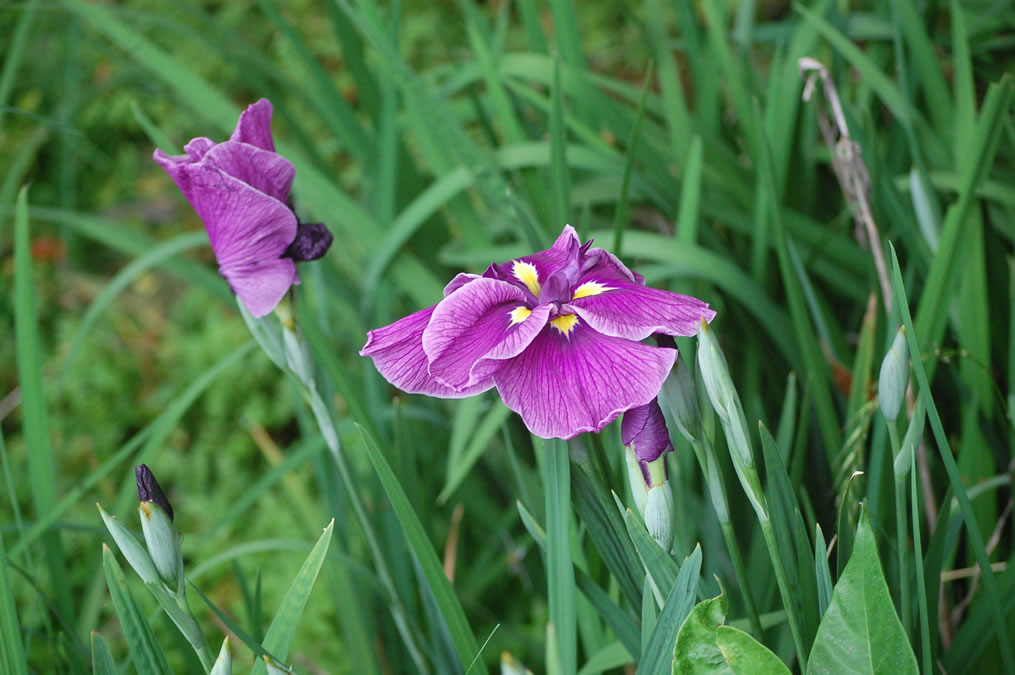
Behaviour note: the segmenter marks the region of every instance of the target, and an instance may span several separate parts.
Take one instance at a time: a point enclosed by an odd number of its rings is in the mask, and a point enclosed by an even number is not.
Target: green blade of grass
[[[93,675],[118,675],[118,670],[106,642],[98,632],[93,630],[91,633],[91,662]]]
[[[701,546],[697,544],[689,557],[685,560],[668,595],[645,647],[640,657],[636,674],[641,675],[652,675],[668,671],[667,666],[672,666],[674,645],[679,628],[694,606],[702,558]]]
[[[547,524],[547,573],[550,622],[553,626],[557,641],[559,661],[558,668],[560,673],[566,674],[577,672],[576,602],[574,573],[571,556],[570,524],[571,520],[571,481],[570,460],[566,442],[554,439],[543,443],[544,459],[544,483]]]
[[[155,637],[152,628],[144,614],[138,606],[127,586],[126,579],[110,548],[103,543],[103,565],[113,607],[127,642],[128,650],[137,672],[144,673],[172,675],[172,670],[161,647]]]
[[[309,596],[323,564],[330,544],[334,526],[333,518],[324,531],[293,580],[273,618],[262,644],[265,650],[275,653],[284,663]],[[255,663],[252,673],[267,673],[264,661],[259,659]]]
[[[4,673],[15,675],[27,674],[28,672],[20,625],[7,570],[8,560],[3,541],[2,534],[0,534],[0,664]]]
[[[621,256],[623,235],[629,224],[628,214],[630,205],[629,198],[629,189],[643,120],[645,111],[647,96],[652,79],[653,70],[651,63],[644,78],[642,93],[626,149],[626,158],[621,183],[621,187],[614,215],[614,232],[612,252],[617,256]]]
[[[446,624],[462,666],[471,663],[478,652],[478,647],[460,602],[445,574],[440,562],[426,533],[397,478],[378,447],[364,427],[358,427],[369,459],[377,474],[400,523],[405,537],[420,566],[424,577]],[[480,673],[487,673],[483,661],[477,661],[474,667]]]
[[[4,64],[0,73],[0,129],[3,129],[3,118],[8,106],[16,75],[25,55],[25,48],[37,8],[38,0],[30,0],[24,7],[15,27],[9,35],[10,41],[5,52]]]
[[[982,535],[945,433],[931,393],[929,378],[922,362],[917,330],[912,319],[897,257],[893,246],[890,246],[892,257],[893,290],[905,327],[915,375],[920,387],[919,396],[923,399],[942,461],[965,522],[967,535],[981,573],[981,581],[994,618],[994,629],[1000,646],[1002,659],[1008,672],[1015,672],[1015,663],[1004,614],[1001,608],[999,593]]]
[[[661,609],[679,573],[679,568],[668,552],[664,551],[649,534],[641,518],[630,509],[626,509],[625,518],[628,531],[651,583],[657,603]]]
[[[28,454],[28,477],[37,519],[45,519],[52,512],[57,500],[56,474],[57,470],[50,444],[48,414],[42,374],[42,351],[38,332],[29,229],[27,186],[19,192],[16,205],[14,233],[15,244],[14,259],[15,266],[14,291],[16,365],[21,396],[22,427]],[[72,617],[74,607],[60,533],[54,530],[43,534],[46,561],[56,604],[66,618]]]
[[[554,72],[554,78],[551,93],[552,105],[550,115],[550,141],[551,153],[550,174],[552,217],[554,223],[561,226],[568,222],[571,206],[571,193],[570,178],[567,161],[567,128],[565,124],[564,95],[560,74],[560,64],[558,60]]]

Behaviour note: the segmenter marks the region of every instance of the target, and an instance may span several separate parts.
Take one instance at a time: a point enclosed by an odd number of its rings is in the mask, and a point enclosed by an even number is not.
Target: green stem
[[[910,474],[911,478],[912,519],[915,552],[914,557],[916,572],[918,596],[918,603],[921,627],[921,655],[923,666],[923,672],[930,672],[932,668],[932,659],[930,641],[930,629],[924,570],[919,513],[917,498],[917,483],[915,463],[915,451],[911,455]]]
[[[900,611],[903,627],[908,638],[910,634],[910,602],[907,569],[908,571],[908,530],[906,526],[907,509],[906,504],[906,473],[895,472],[895,481],[896,543],[899,567]],[[898,457],[901,451],[901,446],[896,425],[894,420],[888,420],[887,424],[894,457]]]
[[[715,461],[714,449],[706,438],[700,438],[691,443],[710,493],[710,496],[720,523],[727,548],[747,609],[752,629],[760,640],[763,633],[763,628],[747,575],[741,551],[729,515],[729,505],[724,481]]]
[[[792,635],[799,659],[800,672],[805,675],[806,671],[807,652],[804,644],[796,608],[792,601],[784,565],[772,524],[766,513],[759,512],[758,516],[764,537],[775,572],[780,595],[787,614]]]

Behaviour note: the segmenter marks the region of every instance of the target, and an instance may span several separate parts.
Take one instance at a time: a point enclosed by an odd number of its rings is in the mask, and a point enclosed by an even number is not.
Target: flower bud
[[[136,467],[137,488],[140,501],[139,512],[143,533],[150,557],[163,581],[172,589],[178,590],[182,585],[182,555],[179,535],[173,524],[173,513],[171,505],[155,478],[146,465]]]
[[[660,395],[663,402],[667,406],[678,429],[688,442],[694,442],[700,433],[700,421],[696,389],[690,373],[690,366],[682,359],[677,359],[676,366],[664,382]]]
[[[210,675],[231,675],[232,671],[231,652],[229,645],[229,636],[227,635],[223,641],[219,654],[214,665],[209,674]]]
[[[645,463],[654,461],[667,452],[672,451],[672,445],[661,408],[658,403],[658,399],[654,399],[648,404],[631,409],[626,412],[622,421],[621,430],[622,441],[624,445],[632,448],[638,460]]]
[[[905,334],[905,326],[901,326],[897,332],[894,340],[882,363],[879,378],[878,390],[880,407],[885,418],[892,423],[897,419],[905,394],[908,385],[909,375],[909,352]]]
[[[719,347],[714,335],[703,319],[697,333],[698,341],[698,365],[706,390],[714,408],[722,421],[727,422],[730,416],[730,412],[727,407],[728,392],[732,387],[724,355]]]
[[[664,479],[662,483],[651,487],[648,491],[644,514],[645,524],[648,532],[664,551],[668,553],[672,547],[674,538],[674,507],[672,493],[668,481]]]
[[[508,651],[502,651],[500,659],[500,669],[501,675],[532,675],[532,671],[528,669],[514,658]]]
[[[649,480],[646,466],[639,462],[632,448],[628,447],[625,450],[625,456],[628,476],[631,491],[638,513],[644,513],[649,485]]]
[[[119,520],[108,514],[97,504],[101,517],[120,551],[133,569],[145,583],[155,583],[159,581],[159,575],[149,554]]]

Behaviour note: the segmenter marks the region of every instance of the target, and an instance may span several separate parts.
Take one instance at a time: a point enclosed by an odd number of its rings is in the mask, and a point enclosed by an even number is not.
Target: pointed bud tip
[[[333,235],[323,223],[299,223],[296,237],[282,257],[289,257],[298,262],[315,260],[321,258],[330,247],[333,241]]]
[[[174,518],[173,508],[155,477],[145,464],[141,464],[136,467],[135,472],[138,495],[140,502],[153,502],[164,510],[172,522]]]

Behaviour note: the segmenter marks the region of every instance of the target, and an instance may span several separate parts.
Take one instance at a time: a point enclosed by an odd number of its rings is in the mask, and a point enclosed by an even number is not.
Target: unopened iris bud
[[[639,462],[632,448],[628,447],[625,450],[626,464],[631,492],[638,512],[644,514],[646,502],[649,486],[649,481],[647,473],[647,467]]]
[[[690,373],[690,368],[684,360],[678,358],[676,365],[664,382],[661,394],[662,399],[672,414],[672,418],[681,434],[692,444],[697,438],[700,432],[700,421],[696,388]]]
[[[505,651],[501,653],[500,662],[500,669],[501,675],[532,675],[532,671],[528,669],[514,658],[509,652]]]
[[[628,448],[628,474],[636,504],[645,521],[646,527],[653,538],[665,551],[669,552],[673,542],[673,500],[667,477],[665,454],[673,450],[662,411],[657,400],[653,399],[649,404],[632,409],[625,413],[621,429],[622,440]],[[637,478],[642,481],[639,487]]]
[[[182,585],[182,556],[179,535],[173,524],[173,509],[155,478],[146,465],[136,467],[137,488],[140,501],[139,510],[144,537],[149,554],[161,578],[170,588],[179,590]]]
[[[132,568],[145,583],[156,583],[159,579],[159,575],[149,554],[144,548],[118,519],[108,514],[97,504],[101,517],[120,551]]]
[[[731,416],[727,404],[732,384],[729,379],[728,368],[723,354],[713,333],[709,328],[708,324],[702,321],[697,334],[698,340],[698,349],[697,353],[699,369],[707,392],[714,408],[722,421],[727,422]]]
[[[231,664],[231,651],[229,645],[229,638],[227,634],[224,640],[218,656],[214,665],[209,674],[210,675],[231,675],[232,671]]]
[[[897,332],[894,340],[882,363],[879,378],[878,394],[881,410],[887,420],[894,422],[898,417],[908,384],[909,376],[909,351],[905,333],[905,326],[901,326]]]

